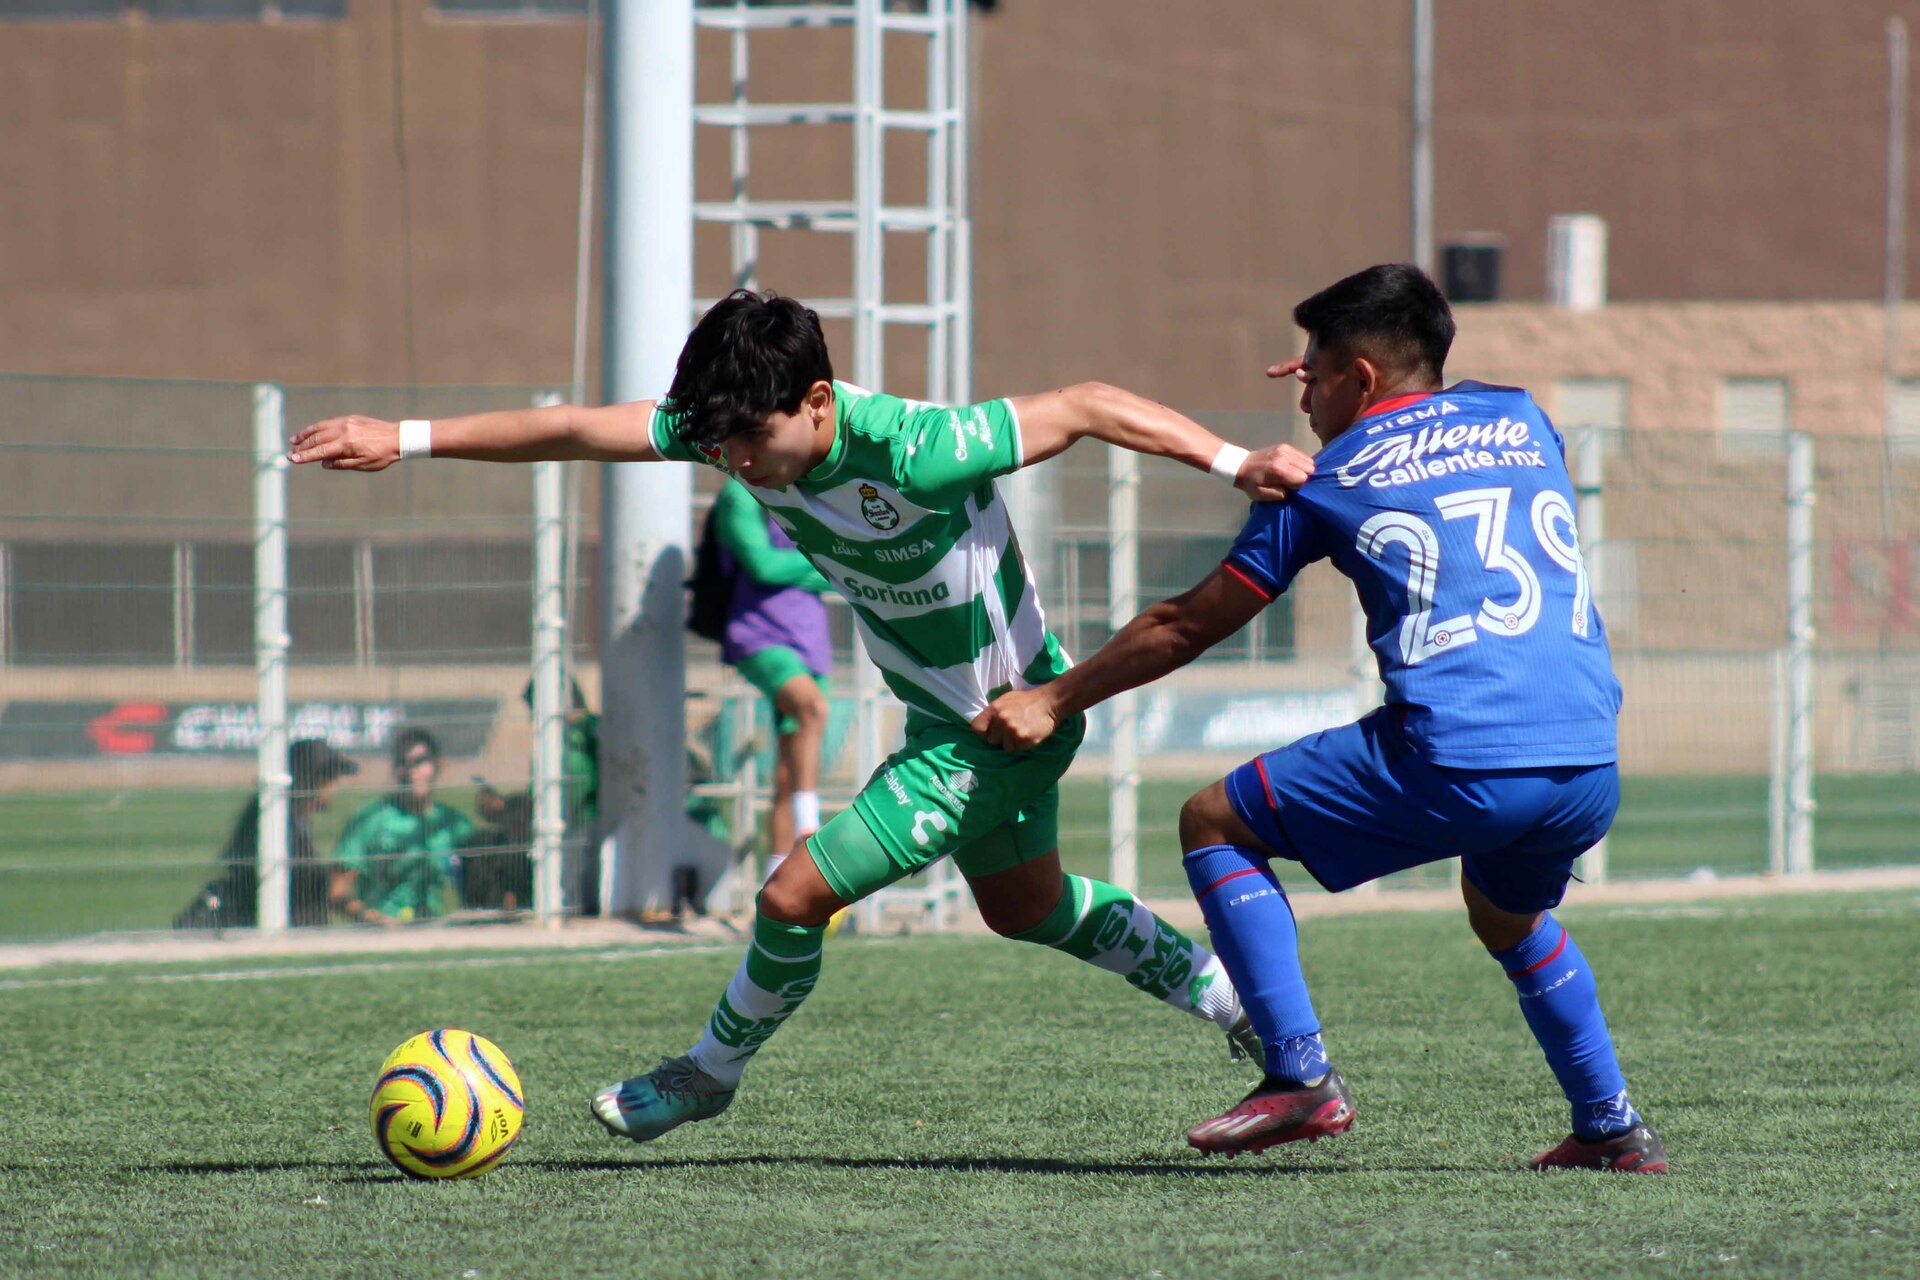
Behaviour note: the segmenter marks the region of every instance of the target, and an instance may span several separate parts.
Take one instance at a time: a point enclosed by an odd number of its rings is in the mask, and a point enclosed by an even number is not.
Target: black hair
[[[311,795],[336,779],[357,774],[360,767],[355,761],[332,748],[324,739],[308,738],[294,741],[289,747],[289,766],[292,793],[296,796]]]
[[[674,429],[685,444],[710,446],[760,425],[771,412],[796,413],[813,383],[833,380],[832,364],[817,314],[791,298],[739,289],[713,305],[696,324],[679,355],[674,377],[663,407],[678,417]]]
[[[1386,370],[1398,373],[1426,372],[1439,381],[1456,330],[1450,307],[1441,291],[1426,273],[1409,264],[1383,264],[1350,275],[1297,304],[1293,320],[1323,348],[1332,348],[1348,358],[1365,356]]]
[[[569,677],[571,706],[575,710],[586,710],[587,704],[583,690],[577,678]],[[534,705],[536,680],[530,677],[522,690],[522,701],[531,710]]]
[[[396,768],[402,767],[408,755],[415,747],[425,746],[436,761],[441,757],[440,743],[432,732],[421,726],[409,726],[400,730],[395,736],[392,746],[392,762]]]

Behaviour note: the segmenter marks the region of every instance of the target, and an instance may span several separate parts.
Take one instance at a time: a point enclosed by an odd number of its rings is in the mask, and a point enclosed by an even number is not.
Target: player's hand
[[[323,421],[309,426],[293,437],[287,456],[294,464],[319,463],[323,468],[370,472],[383,470],[400,459],[399,429],[396,423],[358,415],[349,415]]]
[[[1304,358],[1297,357],[1290,360],[1276,363],[1269,366],[1266,370],[1266,374],[1269,378],[1280,379],[1300,376],[1305,366]]]
[[[1289,444],[1278,444],[1253,452],[1242,463],[1234,485],[1253,500],[1265,502],[1281,501],[1304,485],[1314,472],[1315,464],[1311,456]]]
[[[1058,725],[1059,716],[1044,688],[1025,691],[1010,691],[999,696],[971,722],[971,727],[992,745],[1014,752],[1028,751],[1038,746],[1049,738]]]

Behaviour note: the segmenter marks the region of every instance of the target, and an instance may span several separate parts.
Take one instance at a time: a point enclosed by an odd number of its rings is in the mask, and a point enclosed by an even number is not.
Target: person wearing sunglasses
[[[475,832],[468,816],[435,798],[441,752],[437,739],[425,728],[410,725],[395,735],[392,752],[394,786],[387,794],[360,809],[349,822],[334,849],[331,899],[351,922],[392,926],[437,917],[447,911],[451,890],[456,889],[457,853]]]

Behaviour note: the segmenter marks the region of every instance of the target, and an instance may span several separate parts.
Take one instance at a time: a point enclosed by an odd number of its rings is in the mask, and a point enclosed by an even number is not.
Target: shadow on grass
[[[1363,1167],[1330,1163],[1296,1164],[1256,1158],[1245,1162],[1210,1160],[1200,1157],[1147,1161],[1072,1160],[1009,1156],[896,1158],[787,1155],[741,1155],[698,1158],[636,1159],[518,1159],[503,1167],[556,1173],[635,1172],[745,1168],[1043,1175],[1058,1176],[1106,1175],[1185,1178],[1326,1176],[1355,1173],[1505,1174],[1511,1170],[1427,1162],[1369,1162]],[[318,1160],[160,1161],[136,1167],[139,1172],[201,1176],[241,1175],[286,1172],[327,1175],[342,1183],[400,1183],[411,1179],[369,1161]]]

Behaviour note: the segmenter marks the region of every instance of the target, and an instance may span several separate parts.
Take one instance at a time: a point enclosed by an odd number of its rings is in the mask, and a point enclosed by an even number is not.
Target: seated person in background
[[[310,828],[312,815],[329,807],[341,778],[357,774],[358,764],[319,739],[301,739],[290,744],[289,759],[288,856],[290,861],[290,923],[296,926],[326,924],[328,915],[328,877],[314,846]],[[257,923],[260,800],[257,794],[247,801],[220,856],[223,873],[205,886],[171,923],[174,929],[250,927]]]
[[[827,676],[831,673],[832,655],[827,613],[819,594],[833,589],[737,478],[728,480],[716,498],[712,524],[731,583],[721,656],[770,701],[777,743],[767,874],[772,874],[798,839],[809,836],[821,826],[818,790],[821,752],[828,716]]]
[[[397,733],[392,748],[395,790],[354,814],[334,849],[330,897],[352,921],[392,925],[437,916],[443,913],[447,890],[454,885],[457,851],[472,838],[474,827],[469,817],[434,798],[440,759],[438,739],[423,727],[409,726]]]
[[[529,857],[532,842],[534,798],[531,789],[504,795],[477,777],[476,812],[487,825],[474,832],[460,856],[462,901],[466,907],[513,910],[533,907],[533,872]],[[567,845],[597,853],[598,716],[589,710],[579,681],[570,679],[570,705],[563,730],[562,783],[562,815]],[[597,889],[597,871],[582,866],[583,892],[574,897],[590,914],[597,908],[587,903]],[[532,710],[534,686],[530,679],[523,691],[523,702]]]

